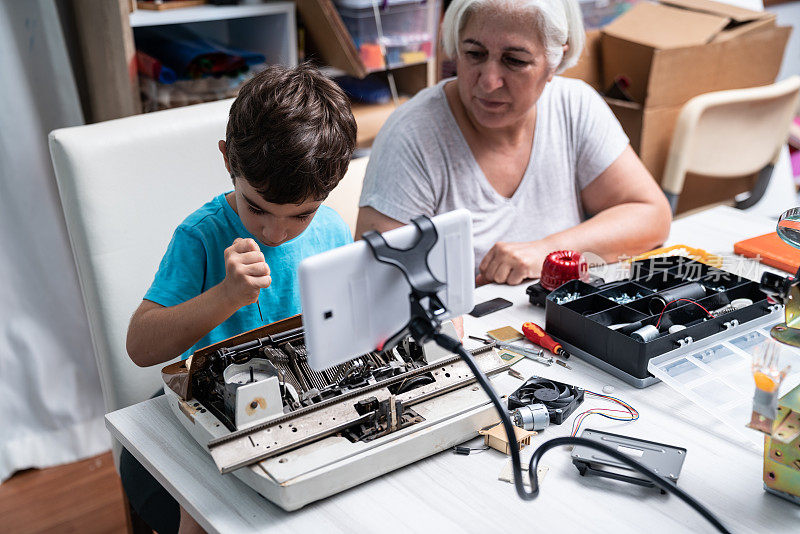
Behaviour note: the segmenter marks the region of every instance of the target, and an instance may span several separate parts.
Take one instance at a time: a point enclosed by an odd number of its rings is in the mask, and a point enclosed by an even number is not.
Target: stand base
[[[770,488],[764,483],[764,489],[766,492],[774,495],[800,506],[800,497],[784,492]]]

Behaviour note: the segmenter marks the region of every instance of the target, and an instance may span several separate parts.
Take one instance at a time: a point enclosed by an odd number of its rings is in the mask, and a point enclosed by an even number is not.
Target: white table
[[[540,496],[531,503],[519,500],[512,485],[496,479],[508,458],[493,450],[462,457],[446,451],[294,512],[284,513],[233,476],[220,476],[210,457],[174,419],[163,396],[106,415],[108,428],[209,532],[523,532],[660,532],[710,532],[714,529],[677,497],[661,495],[658,491],[604,479],[579,476],[566,450],[551,450],[541,462],[549,467]],[[617,395],[636,407],[642,416],[634,423],[618,423],[599,417],[587,420],[586,426],[685,447],[688,452],[678,484],[712,510],[735,532],[790,532],[799,528],[800,507],[765,493],[762,488],[762,457],[721,436],[704,431],[701,417],[694,425],[675,413],[691,414],[695,409],[663,383],[640,391],[574,357],[570,359],[571,371],[557,366],[545,367],[526,359],[514,366],[525,376],[536,374],[596,391],[612,384]],[[717,208],[674,222],[668,244],[681,243],[730,255],[734,241],[774,230],[775,222],[729,208]],[[508,325],[519,327],[525,319],[544,323],[544,310],[528,305],[524,285],[515,287],[485,286],[477,290],[476,303],[498,295],[513,301],[515,306],[479,319],[465,318],[466,333],[483,335],[487,329]],[[531,441],[533,447],[552,437],[568,435],[572,417],[564,425],[549,428]],[[750,265],[727,256],[724,269],[755,272]],[[588,397],[580,409],[609,405]]]

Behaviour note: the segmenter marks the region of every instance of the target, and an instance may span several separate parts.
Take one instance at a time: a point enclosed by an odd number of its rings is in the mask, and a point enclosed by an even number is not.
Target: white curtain
[[[103,425],[103,402],[86,319],[48,150],[47,135],[52,129],[84,123],[55,3],[49,0],[0,0],[0,251],[0,450],[0,483],[19,469],[53,466],[98,454],[110,448],[110,438]]]

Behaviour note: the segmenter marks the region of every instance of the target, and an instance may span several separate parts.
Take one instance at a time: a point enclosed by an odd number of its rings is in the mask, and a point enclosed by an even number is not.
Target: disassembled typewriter
[[[475,437],[479,429],[495,420],[497,415],[463,360],[431,343],[420,346],[409,338],[390,350],[370,353],[329,369],[315,370],[308,365],[299,315],[243,334],[196,352],[190,359],[165,367],[162,372],[170,405],[178,418],[201,445],[207,446],[221,473],[231,473],[283,508],[289,511]],[[489,345],[472,352],[484,372],[491,377],[509,368]],[[503,379],[493,381],[503,390]]]

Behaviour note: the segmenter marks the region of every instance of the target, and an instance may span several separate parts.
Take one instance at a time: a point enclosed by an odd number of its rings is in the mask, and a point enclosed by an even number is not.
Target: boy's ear
[[[226,144],[224,140],[219,140],[218,145],[218,147],[223,156],[224,161],[226,169],[227,170],[230,175],[232,173],[231,172],[228,160],[227,153],[227,149]]]

